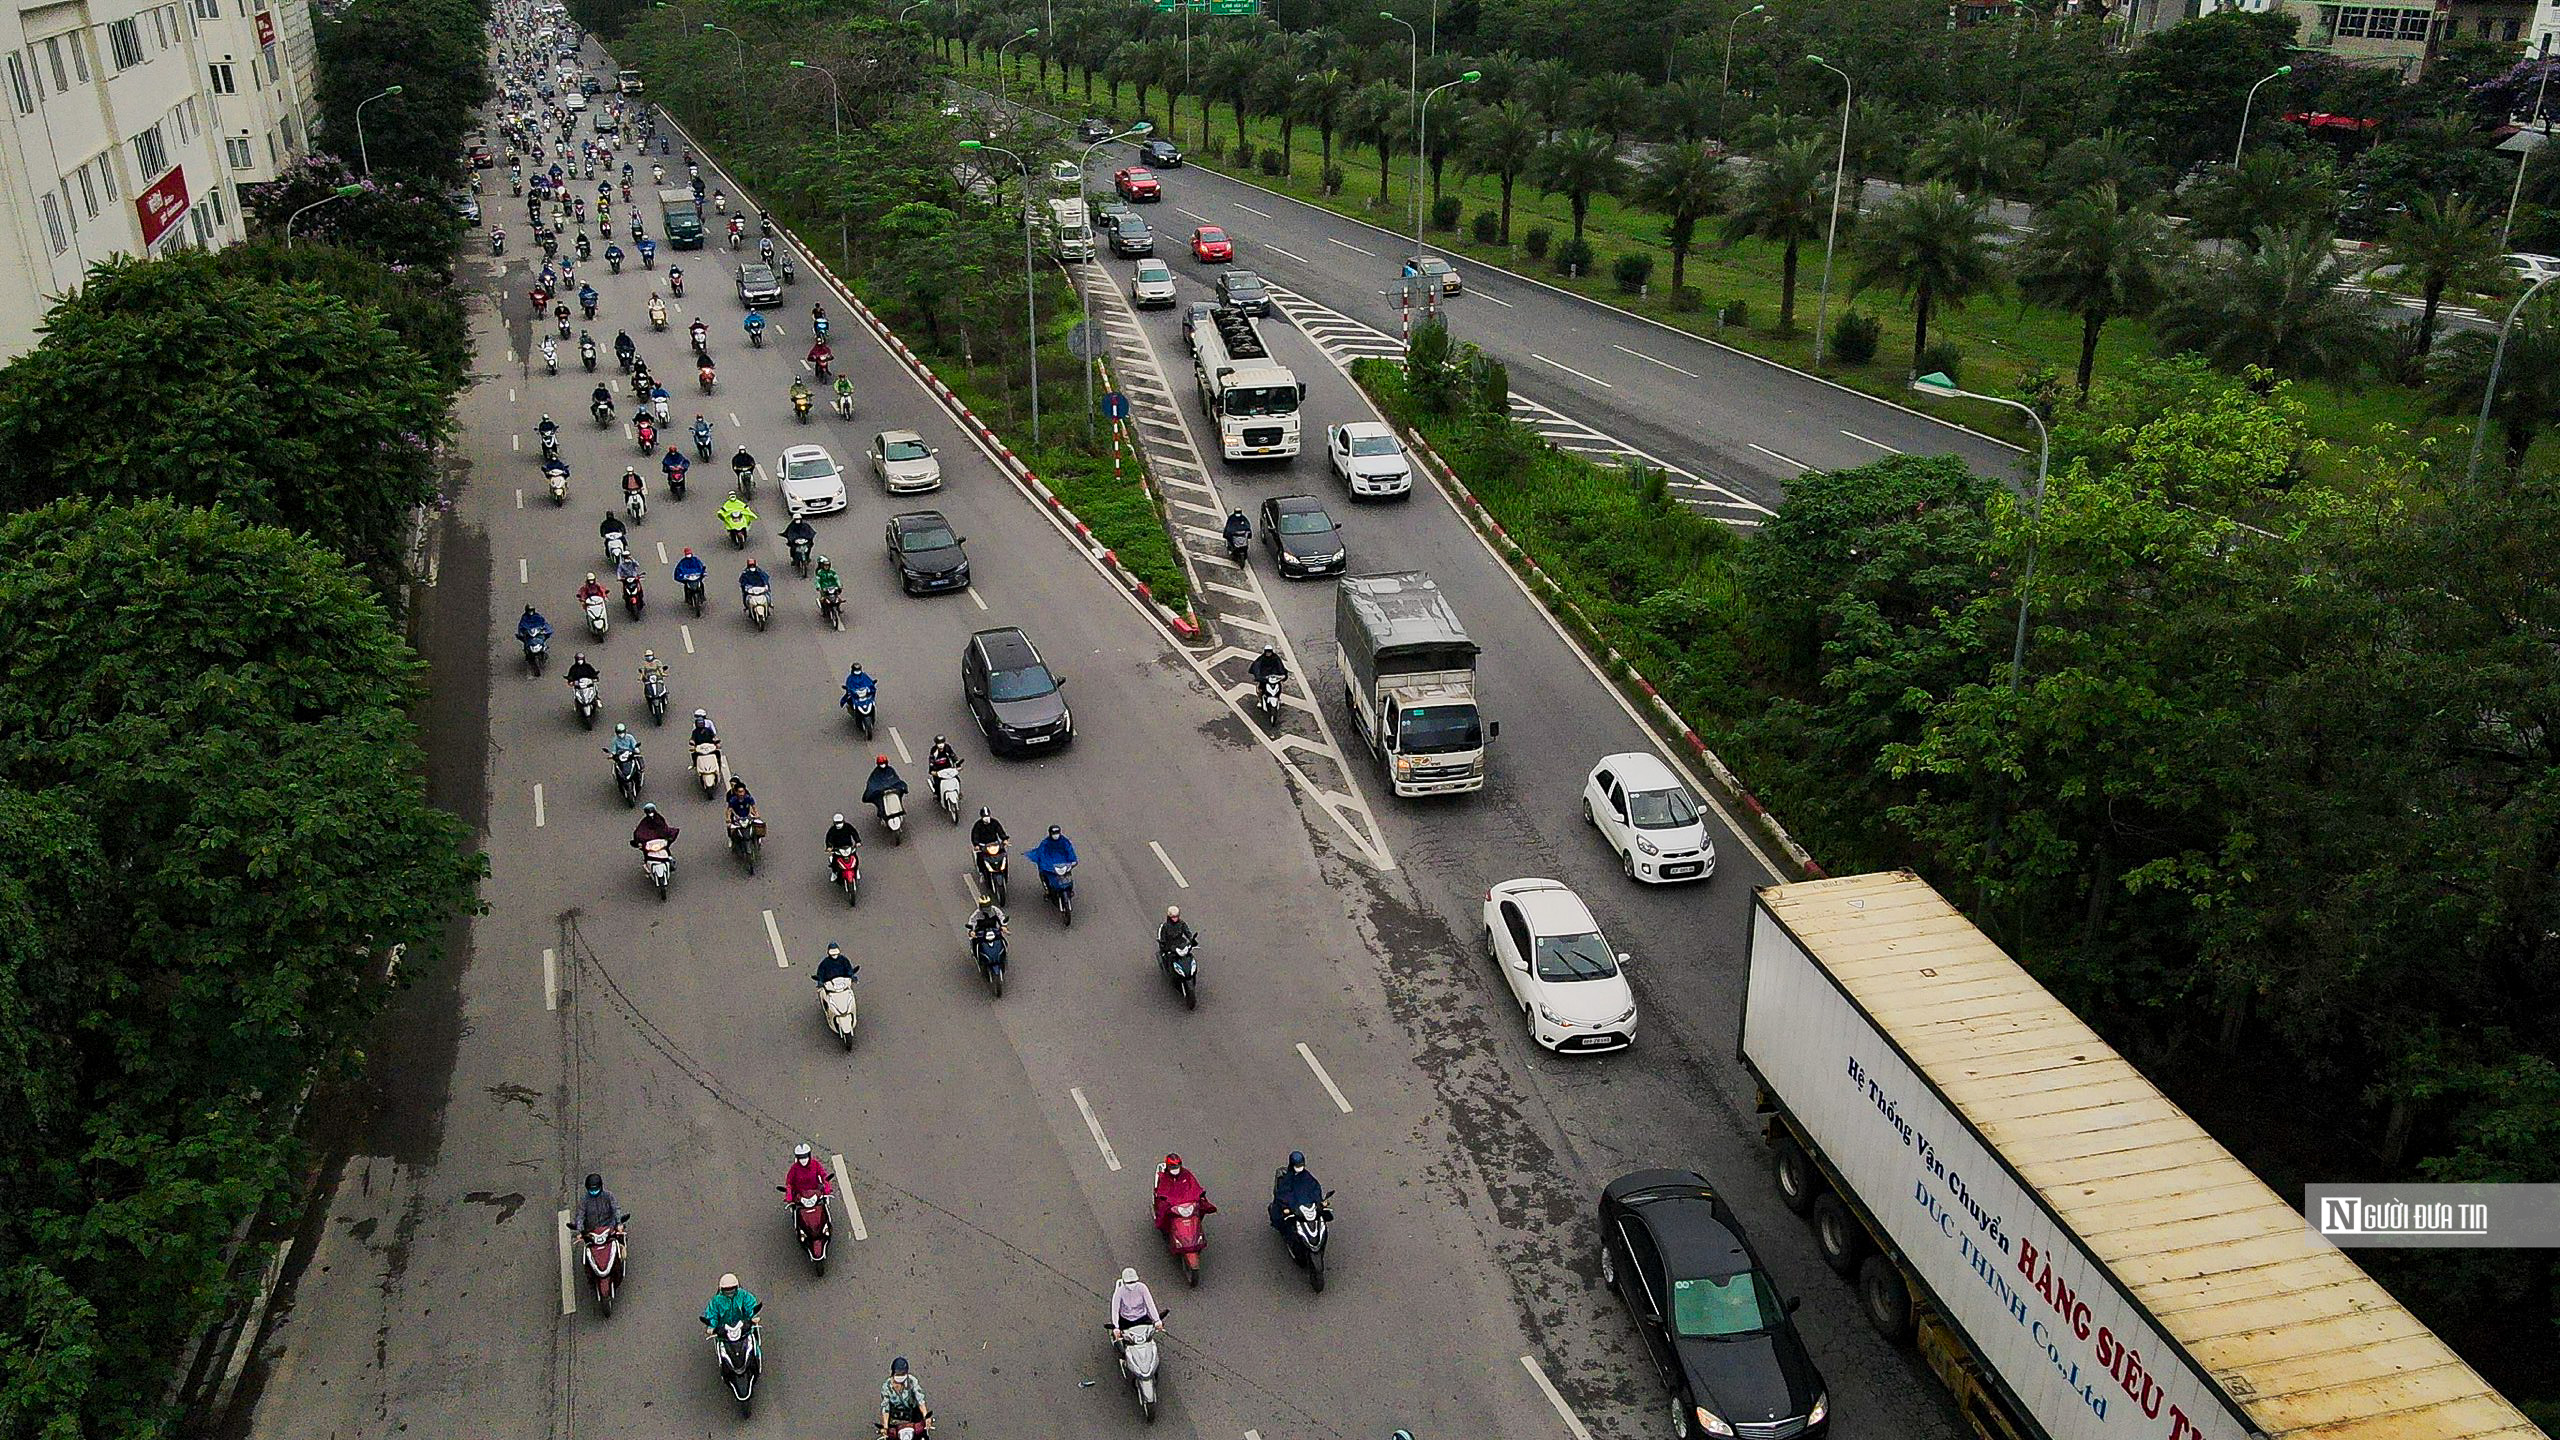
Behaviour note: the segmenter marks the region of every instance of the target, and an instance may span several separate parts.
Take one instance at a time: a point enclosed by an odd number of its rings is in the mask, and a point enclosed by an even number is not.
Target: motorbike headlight
[[[1694,1407],[1693,1413],[1699,1429],[1706,1434],[1732,1437],[1736,1433],[1731,1425],[1713,1412],[1702,1406]]]
[[[1655,856],[1661,853],[1659,847],[1652,842],[1641,837],[1637,837],[1634,842],[1637,849],[1642,853],[1649,856]]]

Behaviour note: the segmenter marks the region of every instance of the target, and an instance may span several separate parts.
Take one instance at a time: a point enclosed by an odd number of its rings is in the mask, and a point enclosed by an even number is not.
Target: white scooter
[[[903,844],[903,822],[904,802],[902,793],[895,790],[888,790],[879,797],[876,807],[880,819],[895,844]]]
[[[1279,674],[1271,674],[1263,677],[1260,683],[1257,705],[1265,720],[1276,723],[1280,711],[1283,680]]]
[[[1151,1424],[1157,1399],[1160,1352],[1155,1336],[1156,1326],[1145,1323],[1122,1326],[1115,1342],[1115,1352],[1121,1374],[1130,1384],[1143,1417]]]
[[[571,682],[573,704],[585,728],[592,730],[596,722],[600,707],[597,680],[583,676]]]
[[[643,845],[644,872],[656,891],[659,901],[663,903],[668,897],[673,865],[670,842],[662,839],[652,839]]]
[[[759,631],[765,630],[769,623],[771,610],[769,586],[751,586],[744,591],[744,601],[749,619]]]
[[[647,506],[644,490],[627,490],[625,494],[625,512],[634,523],[645,521]]]
[[[962,797],[958,764],[933,769],[930,773],[937,802],[949,821],[955,825],[960,822]]]
[[[550,496],[555,507],[564,506],[570,473],[564,469],[557,469],[546,472]]]
[[[717,742],[705,741],[692,746],[693,769],[706,798],[715,797],[720,787],[721,752]]]
[[[618,568],[620,561],[628,554],[628,544],[625,532],[617,530],[604,532],[604,545],[608,569]]]
[[[854,978],[838,976],[827,981],[819,988],[827,1026],[839,1038],[844,1049],[850,1051],[853,1046],[857,1015]]]
[[[583,602],[587,626],[593,636],[599,640],[605,637],[609,626],[609,617],[604,596],[591,595]]]

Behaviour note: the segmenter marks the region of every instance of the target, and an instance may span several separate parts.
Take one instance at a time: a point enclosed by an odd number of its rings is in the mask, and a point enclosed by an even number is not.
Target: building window
[[[69,249],[69,239],[64,226],[59,206],[53,193],[46,193],[40,197],[40,206],[52,251],[57,256]]]
[[[20,54],[12,50],[7,56],[6,63],[9,79],[19,114],[32,114],[36,108],[35,97],[30,87],[26,67]]]
[[[62,49],[62,38],[56,35],[41,42],[53,77],[55,93],[59,94],[68,90],[70,83]]]
[[[217,186],[209,189],[207,197],[211,207],[213,223],[218,227],[227,225],[226,213],[221,189]]]
[[[242,137],[229,137],[224,141],[228,164],[235,169],[248,169],[254,165],[254,151],[249,139]]]
[[[89,219],[96,219],[101,211],[90,166],[84,164],[77,173],[83,206]]]
[[[2433,22],[2433,12],[2422,10],[2407,10],[2399,13],[2399,38],[2405,41],[2426,41],[2431,33]]]
[[[66,44],[71,54],[76,81],[85,85],[91,81],[90,68],[87,61],[85,35],[81,32],[72,32],[66,38]]]
[[[285,149],[289,152],[297,152],[302,144],[298,137],[296,119],[290,112],[280,117]]]
[[[219,19],[219,0],[192,0],[194,14],[201,19]]]
[[[95,164],[104,198],[108,203],[118,200],[118,184],[113,164],[114,153],[111,149],[97,156]]]
[[[2504,42],[2513,43],[2520,41],[2524,22],[2521,18],[2509,18],[2504,21],[2502,35]]]
[[[136,135],[131,142],[137,165],[137,173],[147,181],[158,176],[167,168],[167,157],[159,126],[155,124]]]
[[[144,56],[137,26],[134,20],[128,18],[111,22],[108,27],[110,36],[111,53],[115,68],[120,72],[141,64]]]
[[[220,95],[229,95],[236,94],[236,80],[233,66],[228,63],[215,63],[209,66],[212,91]]]

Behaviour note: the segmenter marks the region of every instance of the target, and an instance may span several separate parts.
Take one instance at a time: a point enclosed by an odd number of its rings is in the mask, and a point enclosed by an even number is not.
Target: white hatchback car
[[[1631,1045],[1636,1027],[1636,1004],[1622,972],[1630,957],[1612,950],[1583,902],[1560,881],[1523,877],[1497,884],[1488,893],[1483,912],[1487,950],[1531,1027],[1532,1038],[1542,1047],[1560,1053],[1623,1049]]]
[[[801,445],[785,448],[779,460],[779,481],[787,512],[793,517],[842,512],[847,507],[848,495],[840,467],[823,445]]]
[[[1168,265],[1161,259],[1144,259],[1137,264],[1131,286],[1131,299],[1133,306],[1140,308],[1175,305],[1177,301],[1175,279]]]
[[[1703,808],[1663,760],[1648,752],[1629,752],[1603,757],[1588,775],[1582,798],[1582,813],[1619,856],[1622,870],[1630,879],[1650,883],[1705,879],[1713,874],[1716,856],[1705,826]]]
[[[938,489],[943,481],[935,450],[926,444],[918,433],[911,430],[890,430],[876,433],[869,450],[869,465],[886,494],[922,493]]]

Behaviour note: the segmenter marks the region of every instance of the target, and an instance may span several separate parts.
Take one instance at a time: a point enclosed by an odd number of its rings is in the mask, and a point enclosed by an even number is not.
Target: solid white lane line
[[[680,624],[680,636],[686,654],[695,654],[695,647],[689,624]]]
[[[1531,1356],[1523,1355],[1519,1360],[1562,1419],[1575,1440],[1592,1440],[1589,1431],[1567,1405],[1563,1398]]]
[[[1275,245],[1267,244],[1263,247],[1280,255],[1302,264],[1310,263],[1302,257]]]
[[[1178,213],[1203,224],[1210,223],[1207,216],[1179,207],[1175,207]]]
[[[1264,218],[1270,218],[1270,212],[1263,211],[1249,205],[1245,205],[1240,202],[1230,202],[1235,203],[1237,208]]]
[[[1793,458],[1754,443],[1746,442],[1751,449],[1787,464],[1794,466],[1800,470],[1809,470],[1813,468]]]
[[[789,968],[790,963],[779,931],[778,924],[774,911],[767,909],[762,912],[763,921],[778,968]]]
[[[655,543],[657,555],[662,565],[670,563],[663,540]]]
[[[1365,256],[1374,256],[1375,252],[1360,247],[1334,237],[1326,237],[1328,243],[1350,250]]]
[[[1189,889],[1188,883],[1160,842],[1149,840],[1149,846],[1179,888]]]
[[[1849,430],[1842,429],[1840,433],[1849,438],[1890,453],[1898,454],[1902,453],[1897,448]]]
[[[983,612],[988,610],[989,606],[973,584],[967,592],[973,604]]]
[[[1513,303],[1505,301],[1491,295],[1478,292],[1475,297],[1505,308],[1514,308]]]
[[[571,1211],[562,1208],[557,1214],[559,1225],[555,1233],[557,1240],[560,1265],[561,1297],[561,1315],[573,1315],[576,1310],[576,1276],[575,1253],[570,1227],[573,1219]]]
[[[1298,1042],[1296,1049],[1341,1113],[1347,1114],[1352,1113],[1352,1106],[1307,1044]]]
[[[1547,364],[1603,388],[1614,388],[1613,384],[1553,360],[1535,352],[1531,352],[1531,358]]]
[[[519,585],[529,584],[529,570],[527,561],[520,557],[519,562]]]
[[[1626,354],[1691,378],[1703,378],[1700,374],[1640,352],[1613,343],[1611,348]]]
[[[830,1156],[831,1166],[836,1180],[838,1193],[843,1199],[854,1239],[858,1242],[867,1241],[868,1235],[857,1200],[853,1193],[846,1164],[842,1153],[837,1153]]]
[[[1080,1087],[1071,1089],[1071,1095],[1088,1126],[1089,1131],[1110,1171],[1117,1172],[1122,1168],[1084,1091]]]
[[[892,742],[902,764],[913,765],[911,754],[898,728],[893,725],[888,730]]]
[[[556,954],[554,949],[546,947],[541,952],[546,1011],[557,1011],[557,975]]]
[[[543,828],[545,824],[545,811],[544,786],[537,782],[533,788],[534,828]]]

